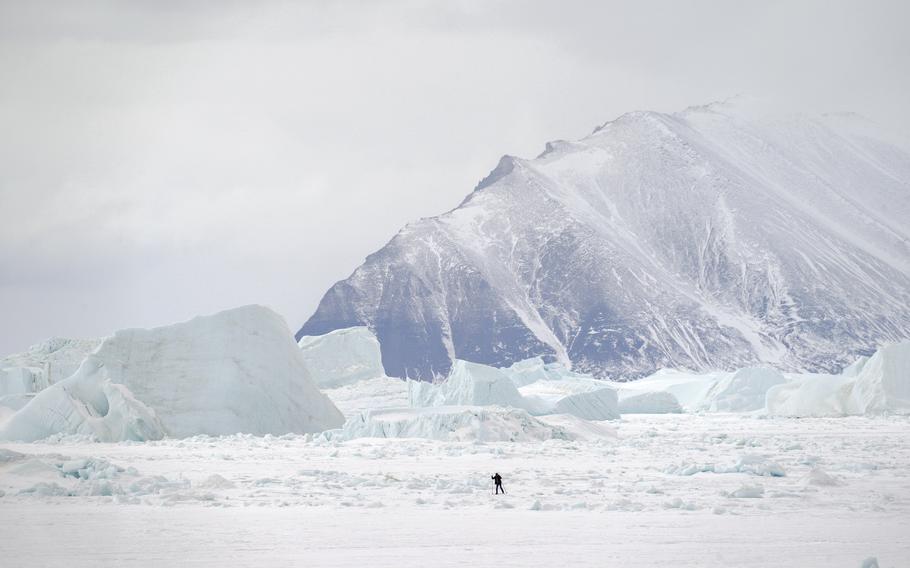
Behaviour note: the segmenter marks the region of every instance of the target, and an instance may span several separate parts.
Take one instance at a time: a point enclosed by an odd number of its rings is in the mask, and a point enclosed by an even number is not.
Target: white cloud
[[[814,111],[852,109],[906,131],[910,45],[902,27],[910,14],[904,2],[764,2],[526,3],[510,2],[148,3],[0,3],[0,290],[0,352],[18,349],[52,334],[99,335],[120,327],[159,324],[246,302],[271,304],[299,326],[331,283],[344,276],[409,220],[450,210],[493,167],[501,154],[536,155],[548,139],[579,137],[621,112],[641,108],[670,111],[744,91]]]

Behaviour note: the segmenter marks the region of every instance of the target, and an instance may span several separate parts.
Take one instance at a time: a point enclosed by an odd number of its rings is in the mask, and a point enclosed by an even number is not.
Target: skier
[[[499,494],[501,490],[504,495],[505,492],[502,486],[502,478],[497,472],[490,478],[494,480],[495,488],[495,494]]]

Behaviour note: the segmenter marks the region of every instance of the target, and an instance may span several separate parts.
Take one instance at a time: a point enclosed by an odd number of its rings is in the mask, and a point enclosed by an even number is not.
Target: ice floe
[[[184,437],[199,434],[219,435],[236,433],[269,434],[315,432],[342,425],[344,416],[310,379],[301,353],[281,316],[262,306],[248,306],[160,328],[122,330],[105,339],[93,354],[87,357],[74,375],[42,391],[16,413],[0,428],[0,439],[35,440],[55,434],[89,434],[106,441],[159,438],[163,436]]]

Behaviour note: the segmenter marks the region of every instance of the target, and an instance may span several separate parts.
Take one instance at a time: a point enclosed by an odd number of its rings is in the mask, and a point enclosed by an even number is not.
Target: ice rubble
[[[375,336],[365,327],[355,327],[337,330],[320,336],[302,336],[298,343],[302,352],[306,368],[316,384],[323,388],[334,388],[366,380],[385,376],[381,360],[380,345]]]
[[[550,422],[546,417],[534,417],[522,409],[491,406],[442,406],[440,407],[366,411],[348,420],[342,429],[324,433],[327,438],[344,440],[367,437],[390,438],[419,438],[449,441],[523,442],[549,440],[573,440],[612,436],[612,430],[606,429],[571,416],[561,416]]]
[[[694,374],[679,370],[665,369],[638,381],[618,384],[620,412],[635,412],[633,404],[641,401],[645,409],[638,412],[653,412],[662,410],[654,397],[662,397],[669,403],[668,395],[675,397],[685,412],[755,412],[784,416],[825,416],[870,415],[889,413],[910,413],[910,341],[882,347],[870,358],[862,358],[838,375],[818,374],[782,374],[774,369],[759,367],[744,368],[731,373],[721,372]]]
[[[465,405],[489,406],[493,405],[523,409],[534,415],[569,414],[588,420],[606,420],[618,418],[616,392],[606,383],[552,366],[538,365],[533,359],[526,367],[519,366],[517,380],[513,379],[513,368],[499,369],[485,365],[455,359],[451,372],[445,381],[437,384],[412,381],[408,383],[410,406],[418,408]],[[515,384],[526,382],[532,378],[538,379],[517,389]]]
[[[301,353],[281,316],[262,306],[247,306],[160,328],[123,330],[104,340],[71,377],[42,391],[0,427],[0,439],[35,440],[54,434],[88,434],[105,441],[158,438],[164,436],[185,437],[198,434],[219,435],[241,432],[258,435],[315,432],[343,425],[343,416],[310,379]]]
[[[0,465],[6,466],[2,480],[5,491],[12,496],[41,498],[54,497],[111,497],[117,502],[135,504],[142,502],[167,505],[192,500],[207,501],[212,498],[210,491],[218,478],[230,484],[216,473],[203,482],[192,484],[181,475],[178,480],[171,480],[162,475],[144,476],[134,467],[124,467],[99,457],[71,457],[60,455],[27,455],[0,449]],[[218,489],[229,489],[228,485],[221,484]]]

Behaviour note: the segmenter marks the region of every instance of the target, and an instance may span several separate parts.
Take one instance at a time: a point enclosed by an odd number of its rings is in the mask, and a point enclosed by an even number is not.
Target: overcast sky
[[[121,328],[160,325],[247,303],[263,303],[282,313],[295,331],[312,312],[326,288],[349,273],[408,221],[452,209],[504,155],[535,156],[549,139],[585,137],[595,126],[633,109],[672,111],[742,93],[812,112],[852,110],[902,131],[910,131],[910,1],[739,2],[735,1],[597,2],[404,2],[10,2],[0,0],[0,354],[14,352],[50,336],[97,337]]]

